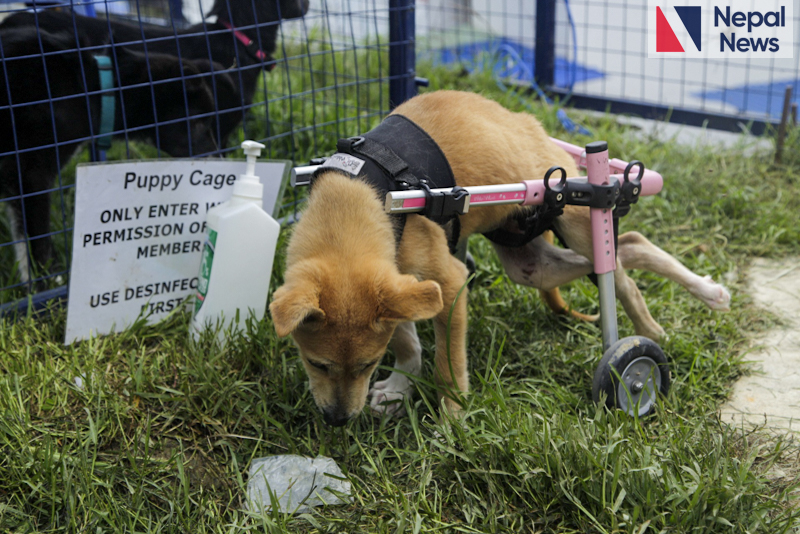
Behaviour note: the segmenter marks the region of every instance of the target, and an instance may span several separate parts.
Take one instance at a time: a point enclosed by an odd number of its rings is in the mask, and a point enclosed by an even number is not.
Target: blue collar
[[[111,91],[114,87],[113,71],[110,57],[99,55],[93,57],[97,63],[102,94],[101,99],[100,130],[96,133],[95,144],[96,148],[104,151],[109,149],[111,145],[112,133],[114,129],[115,113],[115,93]]]

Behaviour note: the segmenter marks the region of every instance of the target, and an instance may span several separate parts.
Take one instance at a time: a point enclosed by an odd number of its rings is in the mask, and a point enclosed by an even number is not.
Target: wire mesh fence
[[[290,159],[299,164],[333,151],[337,139],[371,129],[395,105],[414,93],[415,61],[491,72],[500,83],[542,89],[575,105],[734,130],[748,122],[754,132],[762,132],[780,116],[785,86],[792,85],[797,101],[799,51],[795,44],[794,59],[751,60],[647,59],[647,3],[637,0],[415,0],[353,0],[76,0],[45,3],[33,0],[29,3],[0,3],[0,141],[0,307],[34,295],[44,298],[64,295],[69,272],[75,165],[79,162],[141,158],[226,156],[246,137],[266,143],[269,157]],[[102,108],[113,106],[111,117]]]
[[[0,59],[2,63],[0,96],[0,304],[6,309],[33,295],[37,301],[66,295],[71,253],[75,167],[79,162],[144,158],[224,156],[234,154],[243,138],[265,142],[268,157],[301,162],[332,151],[338,138],[368,129],[389,112],[390,5],[369,0],[259,0],[174,1],[170,0],[105,1],[62,3],[0,3]],[[396,13],[413,13],[402,7]]]

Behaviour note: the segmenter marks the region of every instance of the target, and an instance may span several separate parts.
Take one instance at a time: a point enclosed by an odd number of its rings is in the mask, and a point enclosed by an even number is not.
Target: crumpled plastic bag
[[[270,492],[274,493],[281,511],[286,513],[307,512],[313,507],[324,505],[345,504],[341,497],[350,495],[351,485],[335,462],[330,458],[319,456],[313,459],[296,455],[280,455],[270,457],[254,459],[250,465],[248,487],[248,508],[254,511],[269,510],[273,506]]]

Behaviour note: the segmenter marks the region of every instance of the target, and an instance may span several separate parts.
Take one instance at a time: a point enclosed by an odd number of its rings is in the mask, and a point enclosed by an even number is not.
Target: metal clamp
[[[426,180],[420,180],[420,189],[425,192],[426,200],[425,207],[420,213],[435,222],[441,224],[445,223],[454,216],[466,214],[469,210],[470,195],[468,191],[462,187],[456,186],[449,190],[445,191],[435,191],[430,189]]]
[[[613,208],[617,202],[620,192],[619,184],[616,179],[612,178],[608,185],[597,185],[589,184],[588,181],[581,181],[573,180],[569,181],[565,193],[567,204],[583,206],[592,208],[609,209]]]

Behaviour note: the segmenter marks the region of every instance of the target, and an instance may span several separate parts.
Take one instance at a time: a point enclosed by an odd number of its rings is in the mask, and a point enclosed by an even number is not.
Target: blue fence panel
[[[417,22],[419,58],[442,63],[458,62],[470,68],[493,68],[507,82],[530,84],[532,75],[550,92],[570,100],[574,106],[659,118],[669,117],[672,121],[738,131],[750,123],[753,133],[760,133],[780,119],[786,85],[794,87],[794,102],[798,102],[800,43],[795,37],[794,59],[651,59],[647,57],[648,29],[648,3],[642,0],[420,0]],[[697,0],[707,9],[720,3],[710,0]],[[753,0],[752,11],[764,5]],[[794,13],[795,29],[800,13]]]

